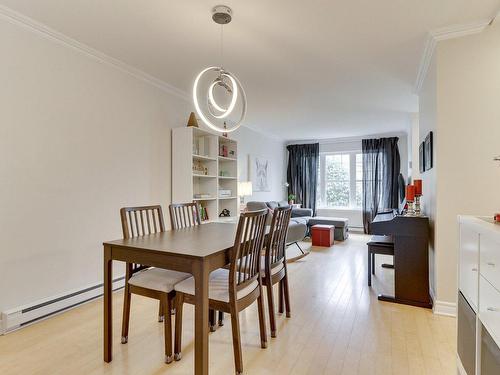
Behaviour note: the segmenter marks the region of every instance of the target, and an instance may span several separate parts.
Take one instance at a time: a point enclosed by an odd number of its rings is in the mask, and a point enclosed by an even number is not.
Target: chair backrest
[[[241,214],[240,216],[234,243],[230,266],[229,289],[231,299],[236,297],[237,291],[245,287],[260,277],[260,260],[266,228],[266,221],[268,214],[268,209],[246,212]]]
[[[126,207],[120,209],[121,222],[124,240],[132,238],[166,231],[162,209],[160,205],[152,205],[154,206]],[[130,278],[132,274],[148,268],[150,267],[146,265],[127,263],[126,268],[126,281]]]
[[[154,206],[127,207],[121,208],[120,212],[123,236],[126,239],[165,231],[165,227],[162,209],[160,205],[152,205]]]
[[[286,261],[285,256],[286,238],[292,210],[290,206],[285,207],[279,207],[274,210],[269,233],[266,240],[265,247],[266,247],[265,254],[265,268],[266,274],[270,274],[272,268]]]
[[[171,226],[172,230],[180,229],[190,227],[201,224],[201,218],[199,213],[198,204],[194,202],[193,203],[189,203],[171,204],[169,207]]]

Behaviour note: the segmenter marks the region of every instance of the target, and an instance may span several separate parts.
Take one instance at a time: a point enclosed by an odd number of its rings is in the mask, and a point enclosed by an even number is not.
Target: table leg
[[[111,247],[106,245],[104,247],[104,304],[103,308],[104,312],[104,362],[111,362],[112,358],[112,268]]]
[[[193,264],[193,274],[195,281],[195,297],[196,301],[195,306],[195,375],[208,375],[209,371],[208,340],[209,311],[208,290],[209,276],[208,265],[203,261],[201,260]]]

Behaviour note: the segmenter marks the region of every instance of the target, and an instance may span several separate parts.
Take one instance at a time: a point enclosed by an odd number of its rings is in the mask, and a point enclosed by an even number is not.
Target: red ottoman
[[[324,225],[318,224],[311,227],[312,245],[316,246],[331,247],[334,243],[334,225]]]

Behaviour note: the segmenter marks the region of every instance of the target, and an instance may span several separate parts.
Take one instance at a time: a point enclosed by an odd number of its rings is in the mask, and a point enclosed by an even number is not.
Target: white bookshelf
[[[240,211],[237,197],[238,177],[238,153],[236,141],[211,132],[195,128],[183,127],[172,129],[172,203],[179,203],[196,201],[208,211],[209,220],[219,220],[219,214],[225,209],[229,210],[232,218],[236,217]],[[219,189],[230,190],[230,194],[226,196],[219,196]],[[225,155],[221,155],[223,146],[226,151]],[[199,170],[194,170],[195,166],[199,166]]]

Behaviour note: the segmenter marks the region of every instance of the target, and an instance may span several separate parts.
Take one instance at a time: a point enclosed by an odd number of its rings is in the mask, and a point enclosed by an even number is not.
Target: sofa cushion
[[[265,202],[253,201],[251,201],[246,204],[246,206],[248,211],[256,211],[264,209],[267,209],[268,207]]]
[[[348,220],[347,218],[327,217],[316,216],[309,219],[308,224],[308,226],[311,226],[319,224],[322,225],[333,225],[337,228],[341,228],[349,226],[348,225]]]
[[[288,207],[289,205],[289,203],[287,201],[283,200],[284,201],[279,201],[278,204],[279,207]]]
[[[277,209],[275,208],[279,207],[278,202],[274,201],[268,201],[270,202],[266,202],[267,206],[272,210]]]

